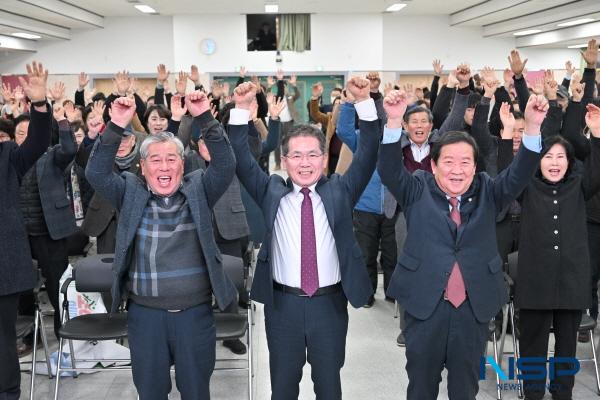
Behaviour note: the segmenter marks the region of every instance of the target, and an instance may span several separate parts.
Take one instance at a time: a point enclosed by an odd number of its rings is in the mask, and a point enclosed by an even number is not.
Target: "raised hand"
[[[58,101],[53,104],[52,110],[53,108],[53,115],[54,119],[58,122],[63,120],[66,119],[65,114],[65,110],[62,105],[62,104],[63,103]]]
[[[347,91],[355,98],[356,102],[360,102],[366,100],[370,98],[371,82],[370,80],[357,76],[353,76],[347,83]]]
[[[596,68],[596,63],[598,59],[598,54],[599,52],[597,43],[595,39],[591,39],[588,43],[587,49],[581,52],[582,56],[585,60],[587,64],[587,68]]]
[[[503,77],[504,85],[507,89],[509,87],[512,80],[513,74],[510,68],[505,68],[503,72]]]
[[[181,100],[183,96],[177,94],[171,97],[170,107],[172,115],[171,119],[174,121],[180,121],[183,115],[185,115],[187,111],[187,107],[181,105]]]
[[[228,97],[230,93],[230,86],[228,82],[224,82],[222,86],[223,94],[226,97]]]
[[[272,76],[268,76],[267,79],[267,87],[270,88],[273,86],[274,86],[275,82],[273,77]]]
[[[341,99],[341,103],[352,103],[352,105],[355,101],[355,100],[352,94],[347,90],[342,90]]]
[[[452,89],[456,88],[459,84],[460,83],[456,75],[456,71],[451,71],[448,76],[446,85],[447,87]]]
[[[46,99],[46,91],[48,71],[44,69],[42,64],[35,61],[31,64],[27,64],[26,68],[27,70],[27,80],[22,77],[19,77],[19,82],[28,98],[33,102],[38,102]]]
[[[383,92],[384,96],[386,96],[393,90],[393,86],[392,83],[389,82],[384,85],[384,89]]]
[[[17,104],[21,102],[25,99],[25,94],[23,89],[21,86],[17,86],[14,91],[14,99]],[[64,93],[64,89],[63,87],[63,91]]]
[[[283,80],[284,74],[282,69],[278,69],[276,75],[277,80]]]
[[[93,98],[97,91],[97,90],[94,86],[91,90],[85,91],[84,96],[85,94],[85,103],[86,105],[92,102],[92,98]]]
[[[311,98],[314,100],[318,99],[322,94],[324,89],[322,84],[319,82],[317,83],[312,85],[311,90]]]
[[[574,75],[571,81],[570,87],[572,95],[572,101],[577,103],[581,102],[584,93],[585,83],[581,83],[580,79],[579,77]]]
[[[500,119],[502,123],[503,127],[501,134],[502,139],[513,139],[513,129],[515,124],[515,120],[514,116],[510,110],[510,106],[508,102],[503,102],[500,108],[499,113]]]
[[[63,82],[58,81],[56,82],[55,82],[54,86],[48,89],[50,94],[52,98],[55,102],[61,102],[61,104],[64,97],[65,90],[65,86]]]
[[[124,128],[130,123],[136,110],[135,100],[130,97],[118,97],[112,102],[111,107],[111,121],[119,127]]]
[[[216,119],[218,115],[218,112],[215,104],[211,104],[210,111],[212,116]]]
[[[574,68],[571,61],[569,60],[565,62],[565,65],[566,75],[571,77],[575,74],[576,70],[575,66]]]
[[[402,126],[402,120],[408,106],[408,98],[406,92],[399,90],[393,90],[385,97],[383,102],[383,106],[388,118],[388,127],[393,128],[398,128]]]
[[[245,77],[247,72],[245,67],[243,66],[241,66],[239,70],[239,75],[242,79],[243,78]]]
[[[289,81],[288,81],[290,85],[294,86],[295,87],[297,83],[297,79],[296,75],[291,75]]]
[[[267,97],[267,101],[269,108],[269,114],[272,119],[278,119],[279,116],[282,111],[286,106],[286,101],[284,98],[280,99],[276,98],[271,92]]]
[[[177,80],[176,78],[176,93],[182,96],[185,96],[186,87],[187,83],[188,75],[186,72],[180,70],[179,75]]]
[[[78,77],[78,87],[79,91],[82,91],[86,87],[89,82],[89,79],[85,72],[81,72]]]
[[[586,125],[589,127],[592,135],[597,138],[600,138],[600,108],[595,105],[591,103],[587,105],[587,112],[585,116]]]
[[[369,72],[366,77],[369,80],[370,84],[370,92],[374,92],[374,93],[378,92],[380,84],[381,84],[381,80],[378,72]]]
[[[129,75],[127,71],[123,71],[121,72],[117,72],[114,76],[113,80],[115,88],[117,92],[120,96],[126,96],[127,92],[131,85],[131,81]]]
[[[195,65],[191,65],[190,72],[190,73],[188,76],[189,79],[193,82],[195,86],[198,85],[198,84],[200,80],[200,73],[197,66]]]
[[[11,87],[10,83],[3,83],[2,86],[2,96],[4,100],[5,103],[7,103],[14,100],[14,93]]]
[[[460,63],[456,70],[456,78],[458,79],[459,83],[459,88],[464,88],[468,86],[469,85],[469,81],[471,77],[471,71],[469,65],[466,63]]]
[[[492,98],[500,83],[496,76],[494,69],[490,67],[486,66],[480,72],[482,79],[482,84],[484,91],[484,96],[488,98]]]
[[[554,77],[554,74],[552,70],[544,70],[544,93],[545,97],[549,100],[556,100],[557,96],[558,84]]]
[[[105,105],[104,101],[100,100],[98,100],[93,103],[92,108],[93,112],[101,116],[104,114],[105,106]]]
[[[545,118],[549,107],[548,101],[543,95],[531,95],[527,103],[524,114],[526,127],[525,128],[525,133],[531,135],[539,135],[542,122]]]
[[[164,83],[168,80],[169,72],[164,64],[159,64],[157,67],[157,83],[164,85]]]
[[[185,106],[192,116],[193,117],[197,117],[205,112],[210,110],[211,105],[210,101],[207,96],[203,91],[197,90],[188,94],[185,98]]]
[[[245,82],[235,88],[233,98],[236,108],[249,109],[251,103],[255,100],[257,88],[252,82]]]
[[[544,78],[540,77],[539,77],[535,79],[534,84],[532,88],[533,92],[537,95],[542,95],[544,90]]]
[[[515,49],[512,49],[508,58],[511,70],[516,77],[519,78],[522,76],[528,59],[522,60],[519,52]]]
[[[435,77],[436,76],[441,76],[443,72],[443,65],[442,65],[440,60],[438,59],[434,59],[432,63],[433,68]]]

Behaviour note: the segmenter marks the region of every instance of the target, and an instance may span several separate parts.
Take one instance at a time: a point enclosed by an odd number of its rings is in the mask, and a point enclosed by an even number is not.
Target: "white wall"
[[[448,16],[435,16],[407,17],[400,14],[383,14],[383,70],[411,71],[415,72],[432,70],[431,62],[435,58],[440,59],[446,71],[452,69],[462,62],[468,62],[473,68],[478,70],[487,65],[500,70],[508,67],[507,57],[516,44],[512,38],[481,38],[481,29],[470,27],[450,27]],[[578,65],[579,55],[577,50],[564,49],[537,49],[527,48],[520,51],[525,58],[529,58],[527,66],[529,70],[538,70],[543,68],[564,69],[565,60],[571,59],[574,65]]]
[[[245,15],[210,15],[146,16],[123,18],[105,18],[105,28],[91,31],[73,31],[71,41],[39,42],[37,53],[0,53],[0,74],[24,73],[24,63],[34,60],[42,60],[52,74],[75,74],[83,70],[92,75],[111,74],[123,68],[137,74],[155,74],[157,64],[164,63],[170,71],[189,70],[190,64],[197,64],[202,72],[233,73],[243,64],[250,72],[271,73],[277,69],[274,52],[246,52],[246,31]],[[431,59],[440,58],[448,71],[462,61],[468,61],[476,70],[487,64],[499,70],[507,66],[506,56],[514,44],[514,39],[482,38],[478,29],[449,27],[447,17],[441,16],[406,17],[399,14],[313,14],[311,18],[312,36],[312,50],[302,53],[282,52],[284,71],[301,72],[394,71],[413,73],[431,73]],[[526,48],[521,51],[529,60],[528,66],[531,71],[543,68],[563,69],[565,60],[570,59],[579,66],[578,50],[559,49],[555,50]],[[213,37],[217,45],[216,53],[209,57],[200,52],[200,40]]]
[[[280,67],[287,71],[303,72],[310,71],[346,71],[350,69],[361,70],[379,70],[381,66],[382,40],[382,20],[380,14],[357,15],[353,14],[312,14],[311,19],[311,50],[302,53],[282,52],[283,61]],[[242,65],[249,71],[271,73],[279,67],[275,62],[275,52],[246,52],[246,15],[221,15],[174,16],[173,20],[175,65],[176,69],[187,68],[193,63],[197,63],[202,70],[221,73],[234,72]],[[216,42],[216,52],[208,57],[200,52],[200,41],[205,38],[213,38]]]

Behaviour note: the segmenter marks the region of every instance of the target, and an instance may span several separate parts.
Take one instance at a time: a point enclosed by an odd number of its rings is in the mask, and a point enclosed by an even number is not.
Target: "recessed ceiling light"
[[[514,36],[521,36],[533,34],[541,32],[541,30],[539,29],[533,29],[529,30],[526,30],[518,32],[513,33]]]
[[[278,13],[278,4],[265,4],[265,13]]]
[[[587,47],[587,44],[585,43],[581,44],[571,45],[567,47],[570,49],[583,48]]]
[[[142,5],[134,5],[134,7],[140,11],[140,12],[150,14],[155,14],[157,13],[156,10],[151,7],[150,6],[141,4]]]
[[[38,35],[21,32],[16,32],[18,33],[12,33],[12,37],[13,36],[26,39],[41,39],[41,36]]]
[[[408,5],[404,3],[395,3],[393,4],[392,4],[386,8],[386,12],[395,12],[399,11]]]
[[[566,22],[558,24],[557,26],[562,27],[566,27],[573,26],[581,24],[583,24],[594,21],[596,19],[592,18],[582,18],[584,19],[580,19]]]

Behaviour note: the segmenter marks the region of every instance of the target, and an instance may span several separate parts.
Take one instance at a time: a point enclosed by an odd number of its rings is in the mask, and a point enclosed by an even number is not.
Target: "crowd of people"
[[[591,339],[578,331],[583,312],[597,320],[600,270],[600,74],[595,73],[599,45],[592,39],[582,56],[586,65],[581,74],[567,61],[565,77],[559,85],[550,69],[534,83],[526,81],[526,59],[513,49],[501,81],[490,66],[474,74],[468,64],[460,64],[445,76],[440,60],[433,61],[434,77],[429,88],[383,83],[376,72],[349,78],[344,87],[331,90],[329,104],[323,104],[324,85],[312,85],[308,121],[299,121],[297,78],[280,72],[263,82],[255,75],[248,80],[243,67],[235,87],[217,82],[203,88],[197,66],[178,74],[174,93],[168,90],[169,71],[159,64],[154,96],[136,92],[135,79],[125,71],[115,73],[113,93],[96,93],[88,88],[88,76],[81,72],[73,99],[67,98],[63,82],[48,87],[48,70],[34,61],[16,88],[3,83],[0,125],[0,254],[0,398],[20,398],[19,357],[31,348],[30,337],[17,344],[15,329],[17,314],[33,314],[34,259],[40,268],[54,313],[55,336],[60,326],[59,282],[69,262],[69,247],[94,237],[98,253],[115,253],[113,290],[103,296],[114,313],[126,304],[133,380],[141,400],[166,399],[171,389],[169,370],[174,363],[181,397],[209,399],[209,384],[215,361],[214,304],[225,312],[238,313],[238,294],[223,270],[221,253],[245,259],[250,243],[258,252],[250,298],[264,304],[273,400],[298,398],[303,365],[309,361],[317,399],[342,399],[341,369],[344,365],[348,306],[372,308],[382,267],[384,300],[400,304],[401,320],[397,344],[406,348],[409,400],[437,399],[442,369],[447,368],[449,398],[476,399],[481,357],[485,354],[490,322],[509,299],[503,268],[512,252],[519,251],[515,298],[521,356],[546,358],[551,327],[556,340],[554,357],[575,357],[577,342]],[[557,374],[550,386],[554,399],[571,399],[575,377]],[[543,399],[547,382],[524,375],[525,399]],[[240,340],[222,343],[237,355],[248,351]],[[190,80],[195,90],[185,91]],[[559,363],[556,370],[571,368]]]

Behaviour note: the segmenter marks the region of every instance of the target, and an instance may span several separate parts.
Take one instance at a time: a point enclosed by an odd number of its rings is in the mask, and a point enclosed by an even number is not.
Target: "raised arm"
[[[338,137],[353,153],[357,151],[358,140],[355,125],[355,109],[353,103],[351,103],[349,98],[343,95],[343,99],[344,103],[340,105],[340,110],[338,120],[336,126],[336,133]]]
[[[77,150],[76,142],[68,120],[66,119],[62,105],[62,98],[53,105],[53,115],[58,124],[59,130],[59,141],[58,145],[54,147],[52,153],[54,158],[54,162],[60,169],[64,170],[75,157]]]
[[[420,181],[408,172],[404,166],[401,140],[393,141],[391,139],[400,137],[399,132],[402,128],[403,117],[407,107],[407,101],[405,93],[398,91],[392,91],[384,98],[384,106],[387,116],[387,123],[384,129],[384,135],[382,143],[380,146],[378,166],[377,167],[382,182],[401,206],[404,209],[414,202],[422,194],[423,187]]]
[[[34,61],[31,65],[27,64],[27,79],[19,77],[20,83],[25,93],[32,102],[30,123],[28,129],[28,135],[24,142],[19,146],[11,150],[10,157],[10,161],[17,173],[21,178],[46,150],[50,144],[52,120],[52,118],[46,98],[46,87],[48,71],[44,69],[42,64]]]
[[[434,59],[432,63],[434,74],[431,85],[430,92],[430,107],[432,110],[436,101],[439,89],[439,83],[441,75],[443,71],[443,66],[439,59]]]
[[[591,103],[594,97],[594,93],[596,72],[596,65],[599,55],[597,40],[593,39],[588,42],[588,45],[586,51],[581,53],[586,62],[586,67],[583,74],[582,81],[584,84],[584,94],[582,100],[584,107]]]
[[[328,123],[329,119],[326,113],[322,113],[319,109],[319,99],[323,93],[323,85],[319,82],[311,86],[311,98],[309,106],[310,116],[311,118],[326,127]]]
[[[591,151],[585,162],[585,168],[582,183],[582,187],[585,199],[588,200],[594,196],[600,189],[600,107],[592,104],[588,104],[585,119],[587,125],[590,130],[590,147]]]
[[[205,93],[198,90],[187,95],[185,101],[186,106],[193,118],[198,120],[201,130],[203,140],[206,145],[211,156],[211,161],[209,166],[204,174],[202,181],[207,199],[208,205],[211,209],[227,189],[232,181],[235,171],[235,159],[222,126],[213,116],[210,109],[210,102]]]
[[[361,133],[359,138],[358,147],[354,154],[352,163],[346,172],[340,179],[344,182],[354,204],[357,202],[376,168],[378,144],[380,140],[381,134],[380,122],[378,118],[374,102],[369,95],[371,84],[368,79],[357,77],[353,77],[348,82],[347,89],[356,100],[356,109],[359,115],[359,128]]]
[[[228,133],[237,162],[236,169],[236,173],[240,181],[244,186],[252,198],[261,206],[265,195],[269,177],[260,167],[250,152],[248,144],[248,126],[247,122],[250,114],[249,109],[257,90],[254,84],[250,82],[246,82],[234,89],[234,101],[237,107],[231,110]]]
[[[471,71],[467,64],[460,64],[455,71],[451,72],[448,78],[448,82],[447,86],[451,89],[458,87],[450,113],[446,118],[439,129],[439,133],[442,134],[448,131],[457,130],[462,130],[464,126],[464,114],[468,104],[468,97],[470,92],[469,87],[469,80],[471,75]]]
[[[517,95],[520,110],[525,110],[529,97],[529,92],[525,78],[523,74],[528,59],[522,60],[519,52],[515,49],[513,49],[508,57],[508,61],[510,65],[510,69],[514,75],[514,84]]]
[[[585,108],[582,102],[583,92],[583,85],[578,79],[574,79],[571,86],[572,96],[567,107],[563,120],[563,124],[561,132],[562,136],[571,143],[574,148],[576,158],[583,161],[587,158],[590,152],[590,142],[583,134],[583,130],[584,112]]]

